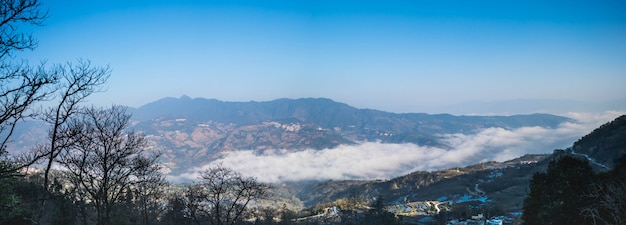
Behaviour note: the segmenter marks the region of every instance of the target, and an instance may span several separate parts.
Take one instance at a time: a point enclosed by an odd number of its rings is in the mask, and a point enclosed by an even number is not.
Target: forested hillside
[[[618,163],[618,159],[623,155],[626,154],[626,115],[622,115],[611,122],[603,125],[587,135],[586,135],[574,143],[571,149],[576,153],[585,154],[597,162],[606,166],[609,168],[613,168]]]

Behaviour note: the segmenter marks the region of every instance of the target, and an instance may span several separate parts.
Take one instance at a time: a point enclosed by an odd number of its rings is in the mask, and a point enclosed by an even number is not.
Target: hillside
[[[458,198],[467,195],[472,195],[476,187],[485,192],[485,196],[499,206],[506,210],[519,209],[524,198],[528,192],[527,187],[534,173],[544,170],[550,155],[526,155],[519,158],[504,162],[487,162],[460,168],[454,168],[436,171],[417,171],[407,175],[383,181],[329,181],[318,183],[306,189],[298,195],[307,207],[324,202],[329,202],[342,198],[347,198],[355,192],[368,197],[375,197],[380,194],[391,204],[398,204],[421,201],[432,201],[443,198],[448,199]]]
[[[584,154],[592,158],[597,162],[610,168],[614,167],[617,163],[620,156],[626,154],[626,114],[617,118],[611,122],[603,125],[584,137],[575,142],[571,148],[575,153]]]
[[[306,190],[312,193],[299,194],[305,205],[311,206],[323,202],[330,202],[334,200],[351,196],[355,191],[369,197],[374,197],[380,194],[392,205],[400,205],[412,202],[434,201],[444,199],[463,202],[467,199],[476,204],[489,204],[493,207],[498,207],[504,210],[516,210],[522,207],[523,201],[529,192],[529,185],[533,175],[538,172],[544,172],[547,168],[549,162],[565,155],[569,155],[593,160],[612,167],[625,154],[624,143],[626,139],[625,116],[620,117],[599,127],[589,134],[576,141],[570,149],[577,151],[555,150],[553,154],[535,155],[527,155],[504,162],[485,162],[461,168],[454,168],[430,172],[426,171],[418,171],[389,180],[364,182],[330,181],[318,183],[311,188]],[[585,153],[589,157],[583,157]]]

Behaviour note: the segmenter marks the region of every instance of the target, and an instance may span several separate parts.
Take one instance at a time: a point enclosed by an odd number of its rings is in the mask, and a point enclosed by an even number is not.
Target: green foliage
[[[578,159],[567,155],[549,163],[547,172],[535,174],[530,185],[530,192],[524,202],[524,213],[522,217],[525,224],[626,224],[626,142],[624,138],[626,134],[626,116],[621,116],[611,122],[603,125],[574,143],[572,150],[577,153],[584,154],[613,169],[607,173],[595,174],[586,159]]]
[[[16,178],[5,178],[0,180],[0,223],[3,221],[8,219],[16,215],[19,215],[20,211],[20,207],[18,207],[20,200],[19,196],[17,196],[13,189],[14,189]]]
[[[524,213],[522,217],[525,224],[604,224],[621,224],[626,222],[626,175],[625,171],[626,163],[626,155],[624,155],[617,166],[611,171],[595,175],[586,160],[567,156],[551,162],[546,173],[537,173],[531,181],[529,194],[524,203]]]
[[[69,225],[76,224],[77,212],[76,207],[69,198],[67,193],[61,191],[62,184],[57,178],[48,192],[42,188],[42,174],[37,173],[2,179],[0,183],[0,197],[3,199],[0,211],[0,224],[31,224],[35,223],[57,225]],[[46,204],[42,206],[40,200],[46,196]],[[9,196],[9,201],[4,201],[6,196]],[[40,207],[45,209],[40,211]]]

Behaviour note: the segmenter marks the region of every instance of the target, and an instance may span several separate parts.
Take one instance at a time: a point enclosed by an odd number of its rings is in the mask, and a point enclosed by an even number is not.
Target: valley
[[[155,151],[161,151],[173,176],[189,171],[191,165],[200,166],[204,163],[225,157],[229,153],[245,150],[257,155],[275,151],[298,152],[306,150],[316,150],[332,149],[342,146],[351,146],[371,142],[386,144],[409,144],[440,149],[447,151],[455,148],[442,137],[451,134],[470,135],[485,129],[494,128],[509,130],[526,127],[555,128],[560,124],[574,121],[569,118],[545,114],[506,116],[474,116],[432,115],[420,113],[397,114],[368,109],[359,109],[327,99],[281,99],[265,102],[225,102],[208,99],[192,99],[184,96],[178,99],[166,98],[132,110],[136,122],[133,128],[142,132],[152,141]]]
[[[528,185],[534,174],[545,171],[549,162],[565,154],[590,160],[600,170],[606,170],[616,164],[615,156],[605,152],[617,147],[586,140],[591,138],[612,139],[604,142],[611,143],[623,136],[623,126],[615,123],[601,126],[602,130],[592,133],[577,141],[572,140],[573,135],[552,142],[552,147],[566,141],[575,145],[564,150],[544,149],[529,151],[535,140],[542,140],[533,133],[563,132],[563,128],[579,122],[570,118],[545,114],[505,116],[465,116],[416,114],[397,114],[367,109],[358,109],[327,99],[283,99],[267,102],[240,103],[182,97],[178,99],[166,98],[136,109],[130,109],[134,114],[131,128],[143,134],[149,142],[149,151],[160,154],[160,164],[168,180],[174,184],[172,192],[178,193],[197,180],[199,171],[218,165],[225,166],[271,184],[269,199],[258,202],[256,207],[299,212],[295,221],[341,220],[346,212],[364,213],[370,210],[372,202],[379,198],[384,199],[385,210],[407,222],[417,223],[421,220],[446,220],[473,215],[499,216],[500,220],[514,221],[529,191]],[[36,123],[30,122],[16,131],[18,139],[37,141],[33,134],[44,133]],[[502,161],[494,160],[498,155],[516,148],[521,150],[511,153],[522,155]],[[28,141],[9,144],[15,153],[20,149],[28,149]],[[523,136],[514,136],[523,132],[530,133]],[[597,132],[611,133],[597,136]],[[475,139],[486,139],[482,143]]]

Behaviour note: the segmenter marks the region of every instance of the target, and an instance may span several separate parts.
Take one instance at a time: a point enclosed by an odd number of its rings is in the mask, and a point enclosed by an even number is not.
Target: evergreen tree
[[[585,194],[587,188],[593,181],[593,172],[587,161],[569,156],[565,156],[557,160],[550,162],[546,173],[538,173],[533,176],[530,186],[530,192],[524,202],[524,213],[522,217],[524,224],[586,224],[586,218],[580,213],[580,209],[591,204],[591,200]]]
[[[400,224],[398,218],[393,214],[387,211],[386,212],[386,207],[384,203],[384,199],[382,195],[379,195],[371,205],[371,208],[364,218],[361,224],[385,224],[387,225]]]
[[[0,186],[0,223],[13,217],[19,214],[20,208],[16,206],[18,205],[20,201],[19,196],[15,194],[13,190],[16,182],[16,178],[12,177],[1,179]]]

